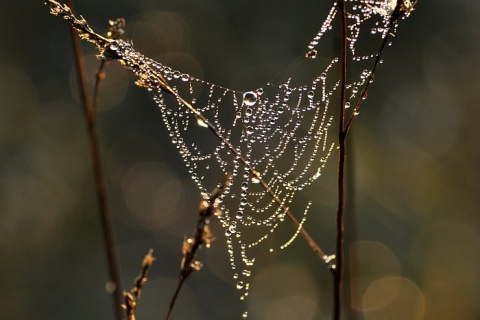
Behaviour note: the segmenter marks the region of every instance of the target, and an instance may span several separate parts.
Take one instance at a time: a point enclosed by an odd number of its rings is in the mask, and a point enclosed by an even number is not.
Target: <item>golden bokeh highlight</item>
[[[446,320],[465,319],[478,319],[478,309],[476,305],[480,292],[478,281],[480,266],[480,238],[477,230],[473,227],[463,223],[459,223],[452,220],[434,224],[423,229],[416,238],[412,248],[412,260],[422,280],[419,284],[422,288],[427,302],[425,319],[431,320],[438,319]]]
[[[359,240],[351,244],[349,248],[351,259],[350,271],[351,281],[351,305],[353,309],[360,310],[367,310],[373,306],[364,304],[364,295],[370,286],[377,281],[386,277],[397,277],[401,275],[401,271],[400,262],[391,249],[384,244],[379,242],[363,240]],[[384,300],[388,297],[382,297],[383,304],[390,302]]]
[[[104,65],[102,79],[99,83],[96,107],[96,111],[103,111],[111,109],[121,104],[124,99],[127,92],[127,88],[133,83],[133,79],[128,76],[130,76],[125,69],[120,66],[116,62],[110,63],[109,62]],[[89,75],[86,80],[92,94],[97,79],[96,75],[100,69],[101,61],[96,55],[88,55],[84,57],[86,72]],[[71,93],[78,103],[80,102],[77,76],[75,67],[72,67],[70,73],[70,87]],[[89,95],[89,97],[93,104],[93,95]]]
[[[181,208],[182,190],[181,182],[167,166],[159,162],[142,162],[132,166],[126,173],[122,184],[123,198],[130,213],[134,221],[147,229],[154,230],[171,227],[178,220],[180,216],[177,212]]]
[[[411,280],[401,277],[386,277],[372,283],[366,291],[364,297],[363,303],[365,312],[364,313],[366,320],[383,320],[387,319],[392,320],[418,320],[423,319],[425,308],[425,302],[424,297],[421,291]]]
[[[251,286],[256,289],[251,291],[247,302],[249,306],[249,313],[255,319],[297,319],[302,320],[317,319],[319,316],[318,302],[320,298],[319,293],[314,284],[315,283],[314,276],[305,268],[300,264],[282,263],[278,263],[265,268],[253,274],[253,280]]]

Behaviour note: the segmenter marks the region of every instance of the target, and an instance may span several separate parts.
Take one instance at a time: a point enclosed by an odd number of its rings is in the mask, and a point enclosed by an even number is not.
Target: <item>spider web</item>
[[[243,92],[209,83],[152,61],[151,67],[166,79],[175,92],[175,96],[167,95],[161,90],[155,93],[154,99],[159,106],[167,129],[187,168],[202,194],[208,196],[212,187],[209,183],[221,181],[228,173],[233,174],[231,184],[222,197],[222,215],[218,217],[225,231],[231,264],[237,284],[237,288],[243,292],[241,299],[248,295],[249,281],[255,258],[251,256],[250,249],[266,241],[285,219],[285,208],[292,206],[295,194],[311,184],[319,177],[331,154],[335,144],[329,136],[329,130],[335,115],[330,106],[340,87],[340,58],[316,59],[320,52],[319,43],[326,34],[334,31],[334,21],[338,13],[336,4],[334,4],[319,31],[309,44],[304,59],[307,67],[315,72],[298,82],[294,76],[279,84],[268,83],[264,86]],[[371,49],[378,49],[388,32],[395,32],[390,27],[391,17],[397,5],[396,1],[367,1],[347,1],[348,39],[350,54],[349,68],[358,72],[347,84],[347,96],[346,109],[355,103],[367,81],[373,81],[372,68],[379,52]],[[206,124],[177,97],[187,101],[215,127],[223,139],[215,139]],[[300,229],[305,221],[311,202],[305,203]],[[298,234],[298,229],[280,248],[286,248]],[[260,183],[261,178],[268,187]],[[361,49],[356,43],[363,43]],[[274,192],[275,199],[268,191]],[[276,199],[281,200],[281,207]]]
[[[321,44],[326,37],[341,33],[335,20],[339,20],[337,2],[333,4],[318,32],[308,45],[300,62],[305,71],[300,75],[293,74],[278,83],[268,83],[261,87],[242,92],[213,84],[178,71],[146,57],[134,50],[130,41],[110,40],[96,34],[83,18],[76,19],[68,8],[50,0],[51,13],[65,17],[79,32],[81,37],[96,44],[104,59],[114,59],[133,71],[139,79],[136,83],[152,92],[162,114],[164,123],[192,178],[204,196],[209,197],[209,191],[229,174],[232,179],[220,198],[222,213],[218,217],[225,231],[230,262],[242,300],[248,295],[249,280],[255,259],[252,253],[254,247],[266,247],[273,252],[275,243],[269,242],[271,236],[288,216],[296,194],[319,178],[335,146],[334,139],[330,138],[329,129],[336,114],[330,104],[339,101],[341,63],[339,56],[329,54]],[[346,84],[347,100],[343,107],[347,109],[346,117],[351,119],[358,114],[359,104],[366,96],[366,89],[373,80],[374,71],[380,60],[387,35],[396,33],[397,19],[407,17],[414,8],[409,0],[346,0],[349,79]],[[282,249],[288,246],[301,231],[311,204],[301,203],[303,215],[291,237],[278,247]],[[328,264],[332,257],[325,257]]]

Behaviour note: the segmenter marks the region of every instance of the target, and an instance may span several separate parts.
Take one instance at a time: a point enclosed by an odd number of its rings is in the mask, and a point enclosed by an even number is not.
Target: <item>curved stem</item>
[[[70,27],[74,50],[76,67],[79,83],[79,89],[87,123],[90,151],[94,170],[96,191],[99,204],[103,230],[104,242],[106,248],[110,278],[110,284],[113,284],[113,294],[115,313],[118,320],[124,319],[124,311],[121,306],[123,302],[121,289],[119,265],[118,264],[118,256],[113,229],[113,218],[108,204],[106,186],[102,167],[97,133],[95,123],[95,112],[92,104],[87,95],[85,68],[83,61],[79,40],[74,29]],[[67,0],[68,5],[72,8],[72,0]]]
[[[375,62],[369,75],[366,80],[366,84],[361,92],[360,97],[345,127],[345,131],[348,132],[354,119],[359,112],[363,101],[366,99],[367,91],[374,78],[375,74],[377,68],[380,63],[381,59],[383,53],[389,38],[389,36],[392,32],[394,27],[394,21],[391,21],[386,35],[380,47],[380,49],[376,56]]]
[[[185,279],[180,279],[179,283],[178,283],[175,291],[171,299],[171,300],[166,318],[166,320],[169,320],[171,316],[172,311],[179,293],[182,287],[183,283]]]

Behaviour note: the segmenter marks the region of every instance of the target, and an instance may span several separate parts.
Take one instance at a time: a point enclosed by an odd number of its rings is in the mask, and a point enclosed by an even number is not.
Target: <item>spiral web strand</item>
[[[248,293],[248,280],[254,260],[248,250],[267,240],[285,218],[285,212],[259,183],[262,178],[287,209],[292,205],[295,193],[312,184],[320,175],[335,146],[327,134],[333,120],[333,113],[329,111],[330,101],[339,88],[338,72],[339,58],[334,56],[310,81],[297,85],[291,85],[294,79],[288,78],[286,82],[279,84],[269,83],[262,87],[245,92],[240,92],[212,84],[156,63],[151,67],[163,75],[175,92],[208,119],[228,142],[211,139],[206,125],[192,116],[192,111],[179,102],[177,106],[173,103],[166,101],[167,96],[160,90],[154,97],[159,106],[167,129],[185,164],[201,192],[207,195],[210,187],[206,185],[211,178],[217,176],[213,181],[221,179],[218,174],[232,173],[233,181],[229,190],[224,194],[222,207],[224,214],[219,218],[225,230],[231,265],[239,289],[243,290],[242,300]],[[360,70],[360,76],[347,84],[348,98],[345,108],[353,104],[367,81],[372,81],[371,69],[378,52],[362,52],[356,48],[358,40],[373,41],[385,38],[393,29],[389,27],[397,2],[391,1],[349,1],[349,45],[353,67]],[[334,5],[318,33],[309,45],[304,59],[316,59],[319,50],[318,44],[325,33],[332,31],[338,8]],[[229,142],[247,160],[245,164],[230,151]],[[305,221],[311,201],[305,207],[299,229]],[[291,239],[281,245],[281,249],[286,248],[298,234],[298,229]]]
[[[265,244],[285,219],[288,210],[294,203],[295,195],[319,178],[335,146],[328,133],[335,115],[329,104],[335,103],[340,86],[339,73],[341,63],[338,56],[319,58],[323,48],[319,45],[327,33],[335,33],[334,22],[337,15],[337,3],[334,3],[319,31],[308,45],[303,61],[310,72],[297,79],[294,75],[279,84],[270,83],[246,92],[242,92],[216,85],[178,71],[146,57],[134,50],[129,41],[107,39],[93,32],[84,19],[77,19],[65,5],[49,0],[51,13],[65,18],[76,28],[82,38],[96,44],[105,60],[117,60],[132,71],[139,79],[136,83],[152,92],[162,114],[164,123],[192,178],[204,196],[208,197],[212,186],[231,174],[232,180],[220,198],[223,214],[218,217],[225,231],[230,262],[242,300],[248,295],[250,275],[255,261],[251,249]],[[347,98],[345,106],[351,119],[359,113],[359,101],[366,98],[366,87],[372,82],[376,64],[381,63],[378,48],[387,36],[395,32],[398,19],[409,15],[415,5],[407,0],[346,0],[347,9],[350,81],[346,84]],[[303,204],[303,216],[291,238],[278,248],[285,249],[300,232],[312,203]],[[267,244],[268,251],[274,251],[274,246]],[[325,262],[329,264],[332,257],[326,257]]]

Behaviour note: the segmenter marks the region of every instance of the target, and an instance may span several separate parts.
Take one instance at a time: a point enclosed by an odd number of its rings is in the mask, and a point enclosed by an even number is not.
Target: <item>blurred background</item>
[[[480,3],[473,1],[420,0],[417,9],[407,21],[402,21],[393,46],[389,47],[350,138],[351,202],[347,222],[349,260],[345,319],[480,319],[480,132],[478,121],[480,114]],[[113,307],[106,290],[107,268],[84,119],[77,92],[71,43],[66,22],[49,14],[42,1],[8,1],[0,12],[0,305],[1,319],[113,319]],[[158,109],[146,91],[133,85],[133,77],[115,63],[110,63],[100,88],[98,128],[119,249],[123,288],[130,289],[144,256],[151,247],[157,258],[137,309],[137,319],[163,318],[178,278],[182,240],[194,228],[200,195],[169,138]],[[76,1],[74,9],[102,32],[108,29],[108,20],[123,16],[128,21],[125,38],[133,39],[137,50],[170,66],[225,87],[246,91],[264,84],[304,54],[306,46],[319,29],[332,4],[327,1],[231,1],[200,0]],[[249,299],[242,303],[235,289],[220,225],[213,223],[213,231],[219,239],[198,255],[206,267],[187,280],[173,314],[173,319],[239,319],[244,309],[249,311],[250,319],[331,319],[331,275],[301,238],[288,249],[258,257],[260,262],[254,270]],[[300,196],[315,201],[305,227],[327,252],[334,252],[335,179],[336,163],[332,158],[320,179]],[[83,44],[92,87],[98,63],[93,46]]]

